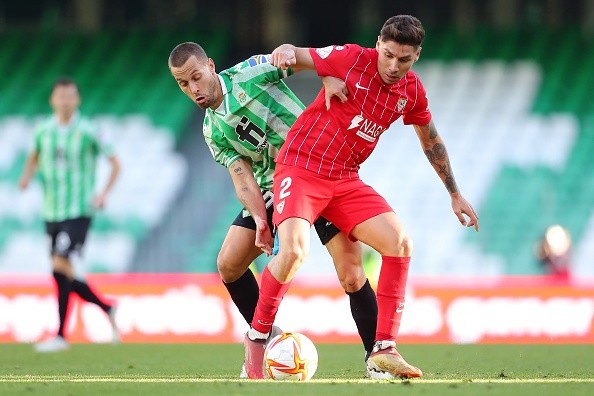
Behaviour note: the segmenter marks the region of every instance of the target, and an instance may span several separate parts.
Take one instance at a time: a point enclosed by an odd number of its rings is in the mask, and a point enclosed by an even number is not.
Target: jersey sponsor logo
[[[355,115],[351,121],[350,126],[346,129],[350,130],[358,127],[357,135],[362,138],[370,142],[374,142],[387,128],[383,127],[372,121],[368,120],[361,115]]]
[[[242,142],[246,142],[254,146],[257,153],[262,153],[268,146],[268,142],[266,138],[265,132],[255,124],[246,116],[242,116],[242,117],[235,129],[239,139]]]
[[[407,103],[407,98],[401,97],[397,102],[397,110],[398,112],[402,112]]]
[[[66,149],[62,147],[57,147],[54,151],[54,159],[57,167],[58,166],[65,166],[67,161],[67,156]]]
[[[282,214],[285,205],[285,201],[284,200],[282,201],[276,205],[276,209],[279,214]]]
[[[355,85],[356,88],[359,89],[365,90],[369,90],[369,88],[361,86],[358,81]]]
[[[401,304],[400,302],[396,310],[396,313],[402,313],[404,310],[404,305],[406,305],[402,302]]]
[[[314,51],[323,59],[327,58],[333,50],[334,48],[334,46],[326,46],[328,47],[318,48]]]
[[[270,55],[255,55],[246,60],[248,61],[247,62],[250,67],[254,67],[261,64],[269,63],[270,57]]]

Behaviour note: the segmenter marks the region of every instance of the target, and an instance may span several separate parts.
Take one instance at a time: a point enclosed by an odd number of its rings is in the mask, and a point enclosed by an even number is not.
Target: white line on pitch
[[[60,376],[42,375],[38,376],[32,375],[5,375],[0,377],[0,383],[23,383],[46,382],[92,383],[240,383],[250,382],[249,380],[230,378],[203,378],[181,377],[158,377],[140,376],[128,377],[106,376]],[[314,379],[307,382],[317,384],[354,383],[360,383],[364,384],[377,383],[409,382],[416,385],[429,384],[470,384],[474,383],[483,384],[550,384],[557,383],[561,384],[570,383],[594,383],[594,378],[505,378],[501,379],[477,378],[445,379],[417,379],[408,381],[404,380],[388,381],[375,381],[367,379],[335,379]],[[270,380],[257,382],[274,382]]]

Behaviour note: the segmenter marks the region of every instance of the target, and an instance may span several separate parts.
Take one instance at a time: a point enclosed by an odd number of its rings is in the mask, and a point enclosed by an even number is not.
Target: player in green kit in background
[[[77,276],[74,266],[81,253],[94,211],[104,207],[109,192],[114,184],[120,171],[120,165],[111,145],[105,141],[105,137],[98,131],[96,125],[79,113],[80,97],[78,87],[74,81],[68,78],[60,78],[53,85],[50,101],[54,114],[38,126],[35,133],[34,149],[28,157],[20,183],[20,189],[26,189],[36,170],[38,169],[43,189],[43,217],[46,227],[46,231],[51,241],[51,259],[54,279],[57,285],[59,320],[58,332],[56,337],[36,345],[36,350],[40,352],[51,352],[69,349],[64,332],[70,293],[74,292],[84,300],[98,305],[108,316],[113,328],[113,340],[118,342],[119,338],[115,324],[115,307],[107,303],[94,292],[85,281]],[[100,154],[107,156],[111,165],[111,172],[104,188],[95,196],[95,183],[96,161]]]
[[[181,89],[193,102],[206,111],[203,128],[204,137],[215,160],[229,170],[238,197],[244,207],[230,227],[217,259],[217,267],[225,287],[247,323],[252,321],[259,294],[259,289],[255,276],[248,267],[261,253],[271,254],[273,241],[272,224],[272,184],[276,156],[284,143],[288,131],[305,107],[281,79],[293,74],[293,69],[283,70],[269,64],[269,55],[257,55],[217,74],[214,63],[198,44],[189,42],[175,46],[169,58],[168,65],[173,76]],[[332,224],[321,218],[316,222],[316,231],[331,255],[341,284],[349,296],[352,314],[367,354],[371,352],[376,327],[377,305],[375,295],[361,266],[361,249],[358,243],[352,242]],[[332,96],[336,96],[342,101],[346,101],[344,83],[337,78],[322,79],[326,90],[326,102],[329,107]]]

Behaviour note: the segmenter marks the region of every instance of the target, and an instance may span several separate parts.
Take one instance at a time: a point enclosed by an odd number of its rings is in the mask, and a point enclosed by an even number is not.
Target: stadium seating
[[[175,149],[195,111],[195,106],[180,93],[167,68],[167,55],[176,43],[191,40],[202,41],[211,56],[222,58],[226,51],[228,38],[223,34],[205,36],[191,31],[157,33],[141,31],[108,32],[92,36],[74,34],[11,32],[0,34],[0,45],[3,55],[0,59],[0,71],[4,77],[0,83],[0,192],[0,272],[29,272],[46,271],[48,263],[40,216],[41,198],[39,185],[35,184],[25,193],[18,191],[17,185],[27,153],[32,146],[32,135],[35,124],[41,115],[49,114],[48,97],[52,82],[60,75],[71,75],[80,86],[83,100],[81,108],[83,113],[95,117],[104,131],[112,136],[124,169],[112,194],[107,209],[95,218],[87,249],[85,271],[127,271],[141,242],[155,226],[161,223],[180,193],[188,171],[186,161]],[[108,168],[103,161],[99,169],[98,181],[104,181]]]
[[[451,211],[447,193],[420,150],[413,130],[399,122],[383,136],[376,152],[362,168],[362,178],[388,198],[415,241],[414,274],[533,274],[543,272],[534,255],[534,246],[548,225],[559,222],[568,228],[573,236],[575,273],[594,276],[594,175],[590,166],[594,145],[594,97],[590,94],[594,81],[594,55],[592,39],[573,29],[496,32],[482,27],[473,36],[464,36],[451,29],[429,29],[420,62],[414,67],[424,80],[436,124],[447,145],[459,186],[480,214],[480,234],[461,228]],[[157,234],[170,248],[163,248],[153,240],[142,251],[156,253],[149,247],[175,250],[176,256],[166,254],[158,260],[174,269],[200,272],[215,271],[216,255],[229,225],[240,208],[222,170],[221,183],[200,194],[182,189],[189,165],[176,152],[193,111],[192,104],[178,92],[164,65],[170,47],[185,36],[179,32],[156,34],[137,32],[126,34],[110,32],[94,36],[33,35],[11,32],[0,35],[0,74],[10,77],[0,80],[0,224],[0,273],[21,268],[24,253],[43,242],[40,219],[30,208],[41,203],[38,189],[20,194],[15,186],[21,170],[35,117],[48,112],[47,101],[49,83],[59,74],[70,74],[82,84],[84,112],[98,116],[105,127],[115,131],[125,154],[138,162],[126,164],[131,173],[113,197],[113,206],[95,222],[94,231],[100,243],[88,247],[96,253],[87,270],[129,270],[136,250],[153,230],[173,218],[189,219],[191,208],[205,207],[216,216],[199,237],[193,234],[168,236]],[[311,257],[301,272],[333,272],[329,256],[313,236]],[[228,41],[223,34],[203,40],[213,58],[223,57]],[[373,47],[377,32],[367,32],[352,40]],[[21,49],[24,42],[36,42],[26,52]],[[164,181],[160,188],[150,184],[155,180]],[[18,58],[21,62],[16,70],[11,60]],[[132,199],[139,190],[145,199]],[[209,193],[221,194],[214,202]],[[97,249],[103,243],[110,248]],[[199,172],[192,164],[192,174]],[[143,270],[136,262],[133,268]]]
[[[522,32],[500,33],[484,30],[477,33],[478,39],[466,48],[465,39],[452,33],[429,32],[422,59],[415,67],[425,83],[435,121],[446,142],[460,187],[479,212],[482,232],[476,234],[465,231],[456,225],[444,190],[417,148],[413,131],[399,125],[382,138],[371,164],[364,164],[363,179],[382,190],[398,211],[416,242],[415,269],[418,273],[485,274],[493,273],[528,274],[543,272],[534,255],[535,245],[548,225],[558,223],[567,227],[574,238],[574,265],[576,274],[594,275],[593,263],[594,180],[589,159],[594,151],[594,103],[590,94],[593,80],[594,53],[583,48],[593,48],[592,41],[567,28],[564,32],[542,32],[527,34]],[[388,162],[400,180],[387,180],[381,170]],[[402,177],[398,176],[399,169],[407,169]],[[552,58],[549,48],[558,48]]]

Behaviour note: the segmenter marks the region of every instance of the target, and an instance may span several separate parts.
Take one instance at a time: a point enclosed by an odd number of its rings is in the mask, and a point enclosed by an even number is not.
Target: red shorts
[[[277,164],[274,175],[274,196],[275,208],[273,216],[273,222],[278,225],[288,218],[303,218],[313,224],[319,216],[323,216],[348,235],[351,240],[355,240],[350,234],[355,226],[367,220],[380,214],[393,211],[389,204],[374,189],[362,182],[359,178],[353,179],[332,179],[299,167]]]

